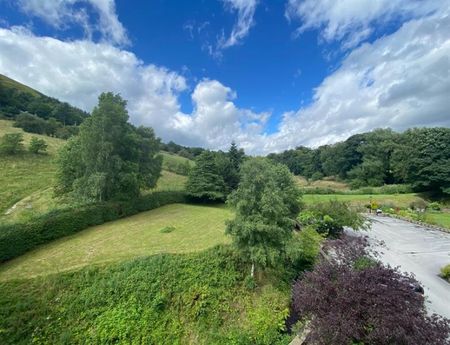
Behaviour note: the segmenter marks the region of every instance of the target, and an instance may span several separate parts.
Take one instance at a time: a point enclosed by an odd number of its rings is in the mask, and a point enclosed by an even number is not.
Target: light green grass
[[[6,88],[10,88],[20,90],[20,91],[32,94],[34,96],[42,96],[42,94],[35,90],[27,86],[7,77],[7,76],[0,74],[0,85]]]
[[[185,185],[187,180],[187,176],[179,175],[169,171],[164,170],[160,173],[162,174],[160,178],[158,179],[156,188],[153,190],[160,191],[181,191],[185,189]]]
[[[6,210],[22,199],[38,191],[49,188],[54,182],[57,169],[55,160],[58,149],[64,145],[65,141],[60,139],[41,135],[26,133],[20,129],[12,127],[13,121],[0,120],[0,137],[7,133],[23,133],[25,149],[27,147],[32,137],[35,136],[44,139],[48,145],[48,154],[41,154],[37,155],[26,152],[16,155],[0,155],[0,211],[2,216]]]
[[[323,179],[315,181],[309,181],[305,178],[301,176],[294,176],[295,181],[297,185],[301,188],[323,188],[332,189],[338,191],[349,191],[350,187],[344,182],[335,181],[330,179]]]
[[[370,200],[380,205],[392,205],[396,207],[409,207],[410,203],[421,199],[418,195],[413,193],[407,194],[395,194],[353,195],[325,194],[307,194],[303,195],[303,201],[307,204],[309,204],[331,200],[335,200],[348,202],[355,206],[363,206],[369,204]]]
[[[440,213],[432,212],[427,212],[425,218],[426,221],[432,224],[434,224],[445,228],[450,229],[450,213],[448,212],[438,212]]]
[[[88,265],[125,260],[132,258],[160,253],[184,253],[202,250],[221,243],[228,243],[230,239],[224,234],[226,220],[232,218],[232,211],[223,206],[219,207],[178,204],[172,204],[120,220],[89,228],[74,235],[63,238],[42,246],[22,256],[0,265],[0,280],[32,277],[76,269]],[[160,233],[166,227],[174,227],[173,231],[169,233]]]

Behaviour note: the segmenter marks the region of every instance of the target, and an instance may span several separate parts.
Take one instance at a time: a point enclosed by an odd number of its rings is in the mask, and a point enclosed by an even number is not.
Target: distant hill
[[[15,119],[17,115],[23,112],[27,112],[45,120],[52,118],[59,122],[65,126],[79,125],[89,114],[86,112],[67,103],[45,95],[24,84],[18,82],[4,75],[0,74],[0,116],[9,119]]]

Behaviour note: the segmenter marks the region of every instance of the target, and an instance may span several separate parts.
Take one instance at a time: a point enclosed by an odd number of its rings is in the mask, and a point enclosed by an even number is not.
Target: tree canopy
[[[198,156],[195,161],[195,166],[191,169],[186,186],[187,193],[192,197],[204,200],[221,201],[225,200],[227,194],[227,190],[224,179],[220,173],[218,165],[216,164],[215,153],[209,151],[205,151]]]
[[[62,194],[70,193],[79,199],[102,201],[117,198],[130,198],[139,195],[141,188],[151,188],[155,185],[161,171],[162,157],[156,154],[159,150],[159,142],[151,128],[135,127],[128,123],[128,114],[126,108],[126,101],[119,96],[112,93],[102,93],[99,98],[99,104],[93,111],[91,116],[84,121],[80,128],[79,135],[70,139],[60,154],[57,193]]]
[[[295,218],[299,211],[299,201],[300,195],[290,172],[285,166],[273,163],[266,159],[260,158],[252,158],[243,163],[240,170],[240,182],[238,188],[229,197],[229,203],[236,208],[235,219],[228,222],[226,232],[231,235],[234,244],[245,259],[255,265],[262,267],[275,266],[285,254],[286,245],[291,237]]]
[[[354,188],[366,186],[380,186],[384,184],[403,183],[408,183],[417,191],[429,191],[450,194],[450,128],[440,128],[417,128],[408,130],[402,133],[395,132],[390,129],[377,129],[371,132],[353,135],[345,141],[330,145],[321,146],[315,149],[300,147],[277,154],[268,154],[269,158],[277,162],[287,165],[292,173],[314,179],[324,176],[332,176],[348,180]]]

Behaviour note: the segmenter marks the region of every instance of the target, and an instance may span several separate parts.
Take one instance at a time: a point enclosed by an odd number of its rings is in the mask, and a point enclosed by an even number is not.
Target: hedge
[[[186,197],[184,192],[166,191],[164,192],[155,192],[130,201],[112,202],[86,205],[81,207],[50,211],[30,221],[25,222],[0,225],[0,262],[12,259],[40,245],[65,236],[73,234],[94,225],[98,225],[110,221],[136,214],[143,211],[154,209],[167,204],[176,203],[182,203],[186,201]]]

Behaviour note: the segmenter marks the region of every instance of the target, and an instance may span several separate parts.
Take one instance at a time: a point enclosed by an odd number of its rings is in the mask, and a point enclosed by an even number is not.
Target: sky
[[[226,0],[149,0],[145,1],[107,0],[0,0],[0,73],[32,87],[47,95],[66,101],[87,111],[93,111],[100,93],[110,91],[121,94],[128,102],[128,110],[132,124],[153,127],[162,141],[225,150],[233,140],[249,154],[265,154],[302,146],[315,147],[343,140],[354,134],[389,127],[399,131],[418,126],[450,126],[450,1],[434,0]]]

